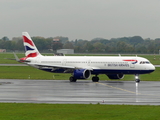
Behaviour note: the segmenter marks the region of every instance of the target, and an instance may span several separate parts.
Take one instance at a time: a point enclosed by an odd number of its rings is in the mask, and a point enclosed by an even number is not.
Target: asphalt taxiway
[[[78,104],[98,104],[96,103],[105,104],[122,104],[143,105],[160,105],[160,82],[141,81],[141,83],[137,84],[133,81],[101,81],[98,83],[93,83],[92,81],[88,80],[80,80],[75,83],[71,83],[67,80],[26,80],[4,79],[0,79],[0,102],[5,102],[26,103],[57,103]]]

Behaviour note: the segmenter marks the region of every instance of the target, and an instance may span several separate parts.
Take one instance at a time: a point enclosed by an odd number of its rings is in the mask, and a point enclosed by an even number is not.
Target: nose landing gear
[[[138,83],[140,82],[139,75],[140,74],[135,74],[135,82]]]

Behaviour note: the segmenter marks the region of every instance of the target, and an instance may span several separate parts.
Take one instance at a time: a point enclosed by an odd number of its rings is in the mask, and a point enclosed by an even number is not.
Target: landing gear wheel
[[[70,82],[76,82],[78,80],[72,76],[69,78]]]
[[[99,82],[99,77],[95,76],[93,78],[92,76],[92,81],[95,82]]]
[[[139,75],[137,74],[135,74],[135,82],[138,83],[140,82]]]
[[[138,83],[140,82],[140,79],[137,79],[135,80],[137,84]]]

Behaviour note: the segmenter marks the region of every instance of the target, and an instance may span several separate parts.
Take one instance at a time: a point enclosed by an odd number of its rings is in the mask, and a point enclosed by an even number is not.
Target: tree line
[[[141,54],[159,54],[160,46],[160,38],[159,38],[152,40],[148,38],[149,39],[144,39],[140,36],[134,36],[132,37],[125,37],[108,39],[100,38],[95,38],[89,41],[89,40],[76,39],[76,40],[69,41],[68,37],[56,37],[57,40],[58,38],[58,41],[54,41],[55,38],[34,37],[32,37],[32,39],[39,50],[39,51],[44,52],[56,52],[57,49],[74,49],[75,53],[107,53],[105,54],[112,53],[122,53]],[[22,39],[21,37],[15,37],[10,40],[6,37],[2,37],[4,38],[0,39],[0,49],[5,49],[8,51],[24,51],[24,49]]]

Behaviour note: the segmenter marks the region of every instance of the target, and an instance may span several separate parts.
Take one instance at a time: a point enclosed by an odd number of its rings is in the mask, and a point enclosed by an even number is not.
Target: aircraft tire
[[[92,76],[92,81],[95,82],[99,82],[99,77],[94,76],[93,78]]]
[[[137,79],[135,80],[137,84],[138,83],[140,82],[140,79]]]
[[[72,76],[69,78],[70,82],[76,82],[78,80]]]

